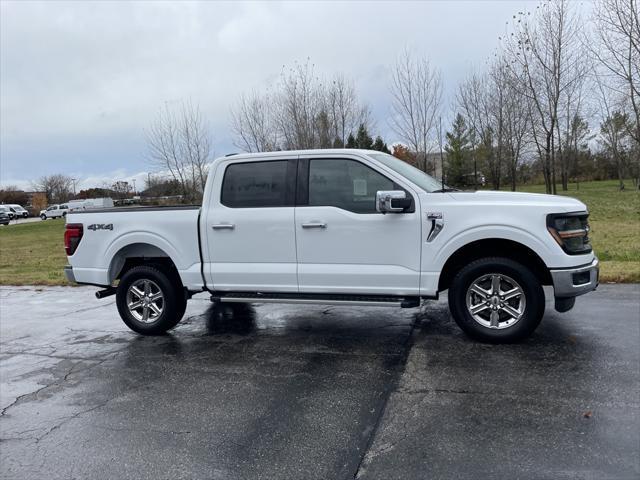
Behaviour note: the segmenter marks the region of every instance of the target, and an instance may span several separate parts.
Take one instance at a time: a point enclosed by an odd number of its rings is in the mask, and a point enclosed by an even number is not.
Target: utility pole
[[[133,187],[133,193],[135,197],[136,194],[136,179],[134,178],[132,179]]]
[[[76,195],[76,184],[77,180],[76,178],[72,178],[71,180],[72,182],[73,188],[73,192],[74,198]]]

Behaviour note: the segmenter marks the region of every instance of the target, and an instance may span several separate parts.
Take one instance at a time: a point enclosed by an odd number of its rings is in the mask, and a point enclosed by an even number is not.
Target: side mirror
[[[376,191],[376,210],[381,213],[400,213],[411,206],[411,199],[406,197],[406,193],[403,191]]]

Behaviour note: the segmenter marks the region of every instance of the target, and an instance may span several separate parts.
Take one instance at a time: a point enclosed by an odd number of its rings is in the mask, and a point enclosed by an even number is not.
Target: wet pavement
[[[0,477],[9,479],[74,478],[296,479],[485,478],[636,478],[640,477],[640,285],[602,286],[594,293],[579,299],[574,310],[561,316],[550,308],[535,336],[520,345],[483,345],[467,339],[449,318],[445,301],[431,302],[424,309],[267,305],[212,307],[206,295],[195,296],[183,320],[167,337],[142,337],[130,332],[118,318],[113,297],[99,301],[93,297],[94,288],[64,288],[2,287],[0,295]]]

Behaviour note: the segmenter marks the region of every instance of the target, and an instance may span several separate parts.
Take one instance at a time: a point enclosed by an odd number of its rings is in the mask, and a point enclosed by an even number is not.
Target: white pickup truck
[[[106,287],[95,294],[100,298],[115,293],[120,316],[131,329],[142,334],[159,334],[177,325],[184,313],[187,301],[194,293],[208,291],[215,302],[264,302],[340,304],[418,307],[423,299],[434,299],[446,289],[452,315],[460,327],[473,338],[491,342],[512,342],[530,335],[542,319],[545,306],[544,284],[553,287],[556,311],[571,310],[576,297],[597,288],[599,265],[590,245],[587,207],[575,199],[557,196],[487,191],[467,192],[451,190],[423,172],[390,155],[374,151],[344,150],[295,151],[234,155],[216,159],[210,166],[202,207],[160,207],[104,209],[68,214],[64,242],[70,265],[64,268],[68,281]]]

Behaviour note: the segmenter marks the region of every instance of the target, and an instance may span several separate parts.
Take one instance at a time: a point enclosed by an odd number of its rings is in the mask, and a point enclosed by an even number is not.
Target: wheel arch
[[[175,262],[172,259],[163,249],[150,243],[136,242],[121,247],[113,256],[109,265],[108,272],[109,282],[111,283],[122,276],[126,271],[135,266],[152,264],[160,267],[170,272],[175,273],[177,278],[180,278]]]
[[[463,267],[472,261],[487,257],[501,257],[510,259],[523,264],[531,270],[542,285],[552,285],[552,280],[549,270],[542,258],[530,247],[517,241],[503,238],[489,238],[470,242],[460,247],[450,255],[444,264],[438,282],[438,292],[448,289],[457,272]]]

